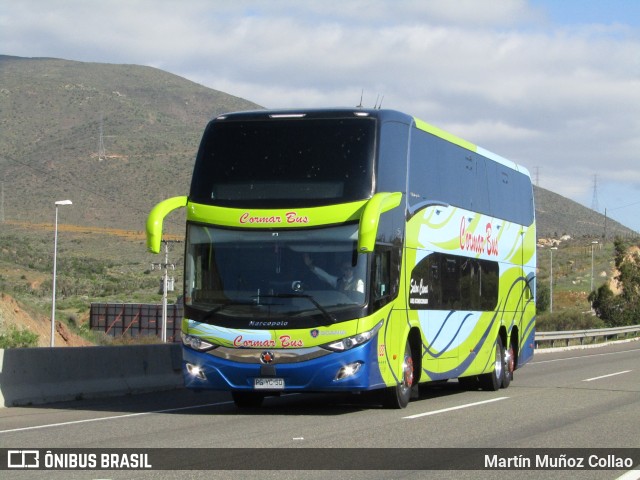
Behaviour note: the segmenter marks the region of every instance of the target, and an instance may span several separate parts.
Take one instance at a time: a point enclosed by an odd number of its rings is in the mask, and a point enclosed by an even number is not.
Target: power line
[[[124,208],[138,212],[145,216],[148,215],[149,211],[126,202],[116,197],[85,186],[81,184],[65,179],[53,172],[40,169],[29,163],[2,155],[0,158],[21,166],[26,167],[48,179],[56,181],[57,183],[66,187],[70,186],[77,190],[86,192],[92,195],[96,196],[114,204],[120,205]],[[170,223],[171,219],[165,219],[165,222]]]
[[[640,201],[636,201],[638,202],[635,202],[628,204],[612,208],[609,208],[609,210],[616,210],[633,206],[640,204]]]
[[[54,179],[62,183],[66,186],[71,185],[75,188],[79,190],[85,191],[98,196],[106,199],[110,201],[119,201],[114,197],[110,196],[88,188],[84,186],[67,180],[62,178],[54,172],[42,170],[28,163],[4,156],[2,158],[16,164],[29,168],[34,171],[47,177],[54,177]]]

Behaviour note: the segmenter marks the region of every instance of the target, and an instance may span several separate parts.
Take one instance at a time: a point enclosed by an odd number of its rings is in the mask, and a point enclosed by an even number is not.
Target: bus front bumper
[[[372,390],[386,386],[380,373],[377,351],[377,343],[373,339],[365,344],[344,352],[332,352],[320,357],[298,362],[265,364],[259,362],[249,363],[242,363],[218,357],[183,346],[183,371],[186,387],[190,389],[206,389],[230,391],[248,391],[261,390],[266,392],[339,392]],[[277,359],[279,350],[274,350]]]

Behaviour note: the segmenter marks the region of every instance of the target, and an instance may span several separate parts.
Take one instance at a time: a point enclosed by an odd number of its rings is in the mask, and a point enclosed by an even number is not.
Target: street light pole
[[[594,287],[594,245],[598,245],[598,241],[592,241],[591,244],[591,281],[590,292],[592,292]]]
[[[556,247],[551,247],[550,250],[550,313],[553,313],[553,251],[559,249]]]
[[[61,201],[55,201],[55,206],[54,238],[53,276],[52,295],[51,329],[50,347],[54,347],[55,339],[55,314],[56,292],[56,279],[57,257],[57,247],[58,225],[58,207],[60,206],[72,204],[71,200],[63,200]]]

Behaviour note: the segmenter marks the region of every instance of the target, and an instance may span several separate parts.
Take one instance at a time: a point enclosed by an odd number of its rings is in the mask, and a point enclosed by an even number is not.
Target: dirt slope
[[[51,327],[50,318],[42,316],[33,316],[23,309],[14,298],[4,293],[0,293],[0,327],[4,332],[10,325],[14,325],[19,329],[25,328],[38,335],[38,346],[47,348],[50,344],[50,333]],[[77,335],[70,332],[66,325],[57,321],[56,324],[55,347],[60,347],[69,346],[73,347],[80,346],[89,346],[92,344]]]

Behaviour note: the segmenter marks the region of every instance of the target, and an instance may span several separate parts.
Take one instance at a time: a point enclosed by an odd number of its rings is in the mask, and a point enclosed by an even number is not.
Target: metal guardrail
[[[582,346],[587,338],[603,337],[606,339],[613,337],[619,338],[620,335],[625,335],[636,332],[640,332],[640,325],[627,326],[611,328],[563,331],[551,331],[547,332],[541,331],[536,331],[535,338],[536,348],[538,348],[540,342],[551,342],[553,347],[556,341],[564,341],[567,346],[571,340],[579,339]]]

